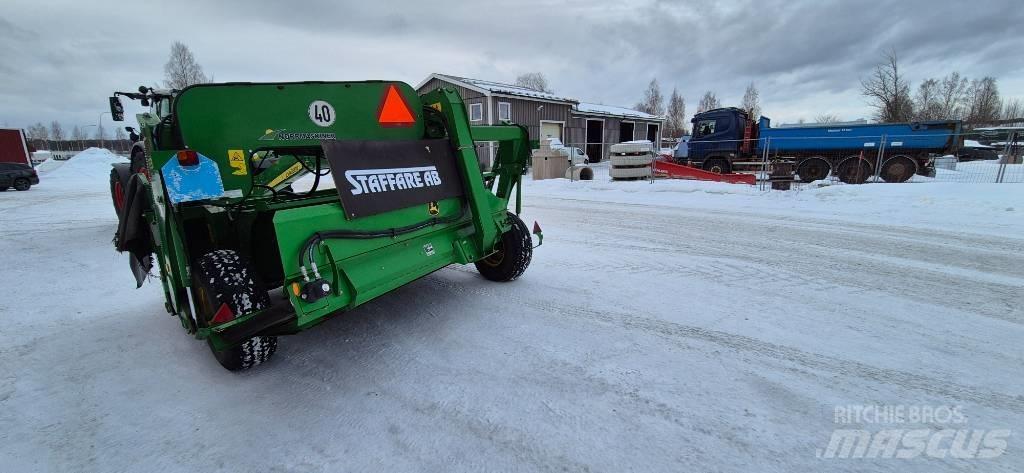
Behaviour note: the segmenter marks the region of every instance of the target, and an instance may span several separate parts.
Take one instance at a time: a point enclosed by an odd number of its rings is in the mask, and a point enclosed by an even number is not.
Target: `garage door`
[[[540,132],[541,130],[541,139],[548,138],[556,138],[564,142],[562,133],[563,129],[563,125],[560,123],[542,122]]]

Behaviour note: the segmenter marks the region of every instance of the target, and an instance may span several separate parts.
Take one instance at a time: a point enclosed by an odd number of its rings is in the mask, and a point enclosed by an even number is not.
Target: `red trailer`
[[[0,128],[0,163],[12,163],[25,164],[32,167],[28,146],[28,143],[23,131],[24,130],[12,128]]]

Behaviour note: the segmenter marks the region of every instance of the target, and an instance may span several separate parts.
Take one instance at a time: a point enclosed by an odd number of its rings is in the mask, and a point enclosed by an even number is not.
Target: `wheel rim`
[[[862,160],[858,160],[856,161],[849,162],[840,170],[841,180],[844,182],[865,182],[871,173],[870,167]]]
[[[502,262],[504,258],[503,244],[500,240],[495,246],[496,251],[482,260],[484,264],[491,267],[495,267],[499,266]]]
[[[114,187],[114,194],[115,204],[118,210],[123,210],[125,202],[125,194],[123,186],[121,182],[117,180]]]
[[[29,188],[29,184],[27,180],[23,179],[18,179],[14,184],[14,188],[17,190],[24,190]]]
[[[916,170],[913,162],[908,158],[900,156],[892,158],[886,165],[884,169],[884,177],[886,181],[893,182],[903,182],[909,179]]]
[[[816,159],[806,162],[799,174],[801,178],[811,181],[818,180],[825,178],[828,172],[828,167],[821,161]]]

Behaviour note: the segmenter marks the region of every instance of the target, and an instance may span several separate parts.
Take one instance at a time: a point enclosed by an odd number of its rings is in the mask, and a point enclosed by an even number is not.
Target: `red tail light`
[[[181,166],[195,166],[199,164],[198,154],[196,151],[188,150],[177,151],[177,157],[178,161]]]

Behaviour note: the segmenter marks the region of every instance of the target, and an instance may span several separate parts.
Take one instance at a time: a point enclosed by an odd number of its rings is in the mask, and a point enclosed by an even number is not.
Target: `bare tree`
[[[668,103],[667,111],[666,130],[667,136],[675,138],[686,134],[687,131],[685,122],[686,110],[685,99],[679,94],[677,89],[674,87]]]
[[[81,141],[86,139],[86,135],[83,129],[77,125],[75,125],[72,130],[70,138],[76,141]]]
[[[816,116],[815,119],[816,123],[826,124],[835,123],[840,121],[838,116],[834,114],[830,113],[825,113]]]
[[[1002,115],[1002,119],[1007,120],[1020,119],[1024,118],[1024,103],[1019,99],[1015,99],[1011,100],[1006,100],[1003,105]]]
[[[175,41],[171,47],[170,57],[164,66],[165,76],[165,86],[172,89],[182,89],[191,85],[209,82],[202,68],[196,61],[193,54],[187,46],[181,42]]]
[[[642,101],[637,103],[634,107],[635,110],[654,115],[661,116],[665,114],[664,103],[664,98],[661,92],[659,84],[656,79],[652,79],[645,90]]]
[[[98,140],[103,140],[107,139],[106,130],[102,123],[97,126],[94,137]]]
[[[38,141],[45,141],[49,139],[49,131],[47,127],[40,122],[30,125],[26,130],[26,135],[29,140]]]
[[[901,72],[898,61],[898,57],[894,49],[885,54],[885,61],[877,66],[869,77],[861,80],[862,94],[867,97],[870,104],[875,110],[875,118],[882,122],[902,122],[911,120],[913,116],[913,106],[910,94],[910,85]]]
[[[56,141],[60,141],[65,138],[64,133],[62,126],[58,121],[55,120],[50,123],[50,134],[52,139]]]
[[[715,93],[711,91],[706,91],[700,100],[697,109],[697,113],[700,113],[721,107],[721,104],[717,97]]]
[[[759,92],[754,82],[751,82],[747,87],[742,100],[742,107],[748,114],[751,119],[756,121],[759,117],[761,112],[759,104]]]
[[[992,77],[983,77],[985,78],[972,80],[966,95],[967,110],[965,120],[971,126],[989,124],[999,119],[1001,112],[1001,103],[996,79]]]
[[[127,137],[124,129],[120,127],[115,127],[114,130],[114,139],[120,141],[127,140]]]
[[[942,79],[939,93],[940,97],[941,108],[939,115],[945,119],[956,119],[961,117],[963,113],[963,101],[968,85],[968,81],[957,72],[953,72]]]
[[[940,81],[936,79],[927,79],[919,85],[914,101],[915,120],[935,120],[949,117],[944,115],[941,85]]]
[[[537,72],[528,72],[518,76],[515,81],[515,85],[547,93],[552,93],[547,80],[543,73]]]

